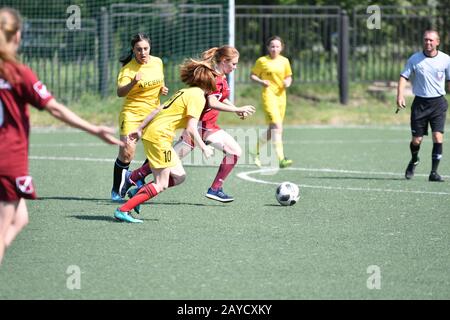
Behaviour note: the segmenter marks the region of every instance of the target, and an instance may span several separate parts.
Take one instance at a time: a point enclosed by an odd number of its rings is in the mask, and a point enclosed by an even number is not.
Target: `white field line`
[[[402,190],[371,188],[339,187],[335,187],[319,185],[313,185],[299,184],[299,187],[306,188],[324,189],[331,190],[363,191],[366,192],[386,192],[422,194],[441,195],[450,195],[450,192],[437,192]],[[326,168],[287,168],[282,171],[288,170],[297,171],[312,172],[335,173],[340,173],[360,175],[367,175],[402,176],[402,174],[391,172],[374,172],[366,171],[346,170]],[[262,169],[254,170],[238,173],[237,176],[246,181],[264,184],[277,185],[282,182],[273,182],[255,178],[250,176],[254,174],[269,174],[277,171],[279,168],[266,168]],[[115,161],[115,159],[99,158],[73,157],[60,157],[38,156],[30,156],[30,160],[72,161],[80,161],[103,162],[111,163]],[[185,164],[185,166],[200,167],[210,167],[207,165]],[[237,165],[241,168],[254,168],[254,165]],[[416,174],[416,176],[428,176],[424,174]],[[135,160],[142,164],[142,160]],[[450,176],[442,176],[445,178],[450,178]]]
[[[301,138],[297,140],[284,140],[283,143],[291,145],[312,144],[347,144],[345,143],[354,144],[358,143],[365,144],[371,144],[380,143],[382,144],[409,143],[410,139],[393,139],[389,140],[383,139],[378,139],[344,140],[340,139],[328,140],[302,140]],[[109,146],[101,142],[84,143],[70,142],[64,143],[34,143],[30,144],[30,148],[34,148],[53,147],[57,148],[72,147],[103,147],[107,147]]]
[[[390,189],[373,188],[339,187],[335,187],[319,185],[314,185],[298,184],[299,187],[304,188],[324,189],[329,190],[359,191],[368,192],[376,192],[399,193],[425,194],[434,195],[443,195],[448,196],[450,193],[448,192],[437,192],[425,191]],[[277,168],[268,168],[266,169],[261,169],[238,173],[237,176],[242,179],[250,182],[274,185],[278,185],[282,182],[276,182],[268,181],[251,177],[250,175],[255,174],[268,174],[275,171],[280,170]],[[380,172],[375,172],[353,171],[345,170],[323,169],[292,168],[288,168],[286,169],[297,171],[312,171],[344,173],[363,174],[370,174],[393,175],[399,175],[398,173]],[[428,176],[426,175],[420,175],[423,176]]]

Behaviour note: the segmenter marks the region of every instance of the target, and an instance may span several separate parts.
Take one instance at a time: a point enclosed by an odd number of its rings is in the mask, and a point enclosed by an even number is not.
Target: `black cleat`
[[[414,162],[410,161],[405,172],[405,178],[409,180],[410,179],[414,176],[415,169],[416,167],[420,162],[419,158],[418,157],[416,162]]]
[[[429,176],[429,181],[434,182],[444,182],[444,180],[437,172],[433,171],[432,171]]]

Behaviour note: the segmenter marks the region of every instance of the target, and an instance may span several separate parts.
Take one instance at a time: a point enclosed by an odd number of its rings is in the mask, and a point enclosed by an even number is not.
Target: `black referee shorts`
[[[433,98],[425,98],[416,96],[413,102],[412,106],[410,122],[412,136],[417,137],[421,137],[428,134],[428,123],[430,125],[432,132],[439,132],[444,133],[444,130],[446,118],[446,113],[448,108],[448,104],[444,96]]]

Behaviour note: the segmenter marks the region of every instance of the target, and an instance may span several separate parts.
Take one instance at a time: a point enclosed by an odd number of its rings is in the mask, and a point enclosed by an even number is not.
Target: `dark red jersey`
[[[47,90],[30,68],[24,65],[4,62],[4,73],[8,75],[13,74],[16,81],[12,84],[0,76],[0,176],[16,177],[28,175],[28,156],[30,124],[28,103],[39,109],[43,109],[52,96]]]
[[[200,118],[202,128],[207,129],[218,127],[216,123],[219,115],[219,110],[213,109],[209,106],[208,102],[207,102]],[[215,95],[220,102],[222,102],[229,97],[230,91],[227,81],[225,76],[218,76],[215,78],[216,82],[216,86],[217,90],[209,95]]]

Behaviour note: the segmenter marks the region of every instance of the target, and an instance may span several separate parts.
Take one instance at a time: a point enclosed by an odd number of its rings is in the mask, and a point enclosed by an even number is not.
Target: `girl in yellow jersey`
[[[279,36],[275,36],[268,39],[267,43],[267,47],[269,54],[258,59],[251,71],[251,79],[257,83],[263,86],[262,97],[263,108],[266,116],[266,121],[269,126],[266,132],[258,139],[255,161],[256,165],[261,166],[259,155],[261,145],[272,139],[279,162],[279,167],[284,168],[292,165],[292,160],[285,158],[284,154],[282,138],[283,128],[283,124],[286,108],[286,90],[292,83],[292,72],[289,60],[281,54],[284,45],[282,40]]]
[[[128,135],[129,140],[135,141],[141,137],[143,142],[150,168],[153,172],[154,180],[140,188],[138,192],[122,206],[116,209],[114,216],[117,220],[135,223],[143,221],[131,216],[130,210],[139,211],[138,206],[169,187],[177,185],[183,182],[186,174],[179,158],[172,145],[176,130],[184,128],[197,145],[201,148],[204,155],[208,158],[213,154],[213,148],[204,143],[197,129],[198,122],[206,102],[205,94],[216,90],[215,78],[218,74],[208,63],[189,59],[180,68],[181,80],[190,87],[177,91],[171,98],[158,108],[153,111],[136,130]]]
[[[160,105],[160,94],[167,95],[168,89],[164,84],[163,62],[160,58],[150,55],[151,45],[149,37],[141,33],[137,33],[131,40],[131,49],[129,55],[120,60],[123,66],[119,73],[117,81],[117,95],[125,98],[119,117],[120,135],[120,139],[126,143],[125,147],[120,147],[118,156],[114,166],[114,175],[111,197],[112,201],[121,201],[124,196],[119,194],[120,186],[124,180],[125,175],[135,154],[136,145],[136,141],[127,140],[127,135],[138,127],[149,113]]]

